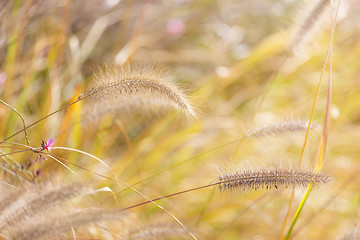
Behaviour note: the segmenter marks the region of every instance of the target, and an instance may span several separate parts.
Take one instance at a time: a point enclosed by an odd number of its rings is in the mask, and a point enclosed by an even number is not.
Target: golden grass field
[[[0,190],[0,239],[310,239],[360,239],[359,215],[360,197],[359,157],[360,119],[360,34],[359,21],[360,5],[358,0],[277,1],[185,0],[168,1],[68,0],[1,0],[0,5],[0,156],[1,161]]]

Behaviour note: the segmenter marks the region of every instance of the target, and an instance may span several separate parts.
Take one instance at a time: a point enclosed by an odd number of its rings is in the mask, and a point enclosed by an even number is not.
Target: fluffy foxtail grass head
[[[250,130],[247,131],[247,136],[250,137],[262,137],[281,134],[295,132],[303,131],[304,132],[307,130],[309,122],[308,121],[298,120],[288,119],[290,120],[281,121],[263,125],[263,126]],[[321,129],[321,126],[315,123],[311,123],[310,129]]]
[[[290,51],[298,53],[302,48],[303,50],[304,45],[314,39],[319,34],[320,30],[323,30],[323,25],[326,15],[327,10],[331,3],[331,0],[318,0],[314,1],[309,1],[305,4],[305,8],[299,14],[296,26],[295,25],[293,35],[289,43],[288,48]]]
[[[31,240],[35,239],[39,240],[52,239],[55,237],[58,237],[67,232],[78,227],[89,224],[107,220],[120,219],[125,219],[127,216],[127,214],[118,211],[98,209],[90,209],[88,210],[84,210],[78,211],[71,213],[65,213],[61,211],[51,211],[51,215],[48,213],[42,214],[38,216],[33,216],[30,221],[22,221],[20,225],[12,226],[7,229],[2,233],[1,232],[1,237],[11,240]]]
[[[11,189],[11,191],[4,192],[1,197],[0,212],[0,229],[3,229],[7,226],[17,223],[28,215],[37,214],[47,209],[53,208],[66,201],[82,194],[89,189],[85,184],[78,183],[66,186],[61,186],[53,184],[48,184],[45,186],[32,186],[29,188],[19,189],[17,190]]]
[[[154,224],[142,226],[130,232],[126,238],[126,239],[131,240],[150,240],[171,239],[188,239],[189,237],[188,233],[183,228],[176,225],[165,223],[161,224]]]
[[[47,239],[64,233],[74,228],[91,223],[111,219],[125,218],[125,213],[118,211],[111,211],[98,209],[92,210],[85,210],[69,211],[64,207],[64,203],[74,198],[90,192],[91,190],[87,184],[79,183],[70,185],[48,184],[44,186],[33,185],[27,188],[15,189],[9,189],[9,191],[1,190],[0,203],[0,239],[16,240],[39,239]]]
[[[307,187],[309,184],[318,185],[329,183],[332,179],[331,177],[321,174],[313,172],[309,170],[295,169],[284,169],[278,168],[272,169],[264,168],[266,169],[248,170],[235,172],[224,174],[219,175],[219,180],[218,184],[220,191],[227,190],[246,190],[250,189],[254,190],[263,189],[282,188],[286,188],[290,186],[299,187]]]
[[[94,117],[105,114],[110,111],[114,111],[122,113],[132,112],[134,110],[161,110],[174,109],[189,115],[196,116],[193,108],[188,101],[184,93],[175,85],[170,77],[165,71],[163,67],[138,62],[131,64],[125,64],[121,66],[107,66],[95,72],[92,83],[88,89],[82,97],[89,97],[92,101],[90,114]]]

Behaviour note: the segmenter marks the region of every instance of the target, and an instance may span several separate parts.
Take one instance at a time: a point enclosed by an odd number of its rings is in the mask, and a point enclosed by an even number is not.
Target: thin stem
[[[24,128],[20,131],[22,132],[23,130],[25,135],[25,139],[26,141],[28,146],[30,146],[30,141],[29,143],[28,135],[26,129],[27,129],[24,118],[22,116],[16,109],[2,100],[0,98],[0,102],[11,109],[21,118],[23,125]],[[5,141],[8,139],[3,140]],[[2,143],[1,141],[0,144]]]
[[[24,148],[29,148],[29,146],[27,146],[27,145],[15,142],[12,142],[4,141],[1,143],[5,143],[15,145],[20,146]],[[4,146],[0,146],[1,147],[6,147]]]
[[[27,126],[24,125],[24,128],[13,134],[2,141],[0,143],[1,144],[6,141],[22,132],[27,130],[28,128],[32,127],[38,123],[59,112],[64,109],[65,109],[70,106],[82,100],[91,95],[85,95],[87,96],[82,96],[80,97],[76,100],[75,101],[68,104],[53,112],[36,121],[31,124]]]
[[[80,178],[81,180],[81,177],[72,170],[66,165],[58,159],[54,155],[48,154],[46,155],[48,156],[63,166],[72,173],[76,176]]]
[[[223,144],[209,149],[199,153],[192,157],[186,159],[177,163],[171,165],[156,172],[150,176],[149,176],[138,181],[131,185],[133,186],[139,184],[148,180],[162,173],[166,172],[171,169],[181,165],[185,163],[198,158],[204,155],[220,149],[224,147],[228,146],[237,142],[242,141],[248,138],[248,136],[244,136],[244,137],[239,138]],[[130,188],[126,188],[115,194],[118,194]]]
[[[280,237],[280,240],[282,240],[284,236],[287,223],[288,222],[291,210],[293,201],[294,199],[295,191],[295,187],[293,187],[292,193],[290,199],[287,212],[283,225]]]
[[[63,147],[52,147],[52,149],[57,149],[71,151],[83,154],[92,158],[93,158],[99,162],[107,168],[111,173],[114,177],[116,181],[119,181],[116,174],[113,171],[108,164],[107,165],[104,161],[97,157],[91,154],[84,151],[78,150],[78,149]]]
[[[22,150],[26,148],[22,147],[19,147],[9,146],[0,146],[0,148],[7,149],[22,149]],[[28,149],[27,147],[26,149]]]
[[[233,190],[237,188],[250,188],[256,190],[260,188],[269,189],[273,187],[278,188],[277,186],[282,185],[304,186],[307,185],[311,186],[315,183],[325,183],[329,181],[328,177],[314,174],[306,171],[302,172],[293,171],[293,170],[280,169],[280,170],[271,171],[267,170],[261,170],[253,172],[251,171],[247,171],[239,173],[237,172],[229,174],[230,175],[219,176],[219,181],[205,185],[185,190],[160,197],[150,200],[152,201],[156,201],[189,192],[214,186],[219,186],[220,190]],[[124,209],[125,210],[139,206],[143,205],[151,201],[145,201],[140,203],[133,205]]]
[[[125,208],[121,209],[123,211],[127,210],[152,202],[171,197],[186,193],[206,188],[217,185],[224,183],[223,180],[222,182],[218,182],[202,186],[189,189],[174,193],[160,197],[150,200],[139,203]]]
[[[61,159],[82,169],[103,177],[114,181],[124,185],[125,186],[132,189],[134,191],[143,197],[148,200],[147,203],[151,202],[152,203],[162,210],[166,212],[168,214],[177,222],[181,225],[184,229],[193,239],[197,240],[196,236],[189,230],[188,230],[185,226],[177,217],[160,205],[156,203],[152,200],[133,187],[125,183],[118,180],[113,179],[109,177],[104,176],[85,168],[80,166],[60,157],[57,157],[57,159]],[[46,155],[54,157],[55,156],[45,153]]]
[[[331,100],[332,71],[332,57],[334,36],[341,0],[339,0],[337,7],[335,16],[331,32],[329,44],[327,51],[325,60],[321,75],[319,82],[319,87],[329,58],[329,77],[328,88],[327,103],[325,115],[325,119],[323,132],[322,137],[320,141],[318,154],[317,161],[315,169],[315,172],[319,172],[322,168],[325,156],[326,150],[326,146],[328,134],[329,120],[329,116]],[[307,199],[312,189],[312,184],[310,184],[296,212],[294,218],[285,238],[286,240],[289,239],[291,234],[300,214]],[[318,89],[313,108],[314,109],[319,89]],[[313,111],[309,123],[309,128],[312,119]],[[299,164],[300,165],[302,159],[301,157]],[[288,204],[290,205],[292,201]],[[302,156],[303,158],[303,151]],[[305,148],[305,143],[304,146]]]
[[[23,152],[30,151],[30,149],[25,149],[21,150],[8,153],[1,154],[0,157],[6,156],[14,154]]]
[[[293,221],[285,238],[287,240],[289,239],[292,231],[295,225],[303,207],[304,206],[307,199],[310,193],[312,188],[312,184],[310,184],[305,195],[300,204],[295,214],[294,220]]]

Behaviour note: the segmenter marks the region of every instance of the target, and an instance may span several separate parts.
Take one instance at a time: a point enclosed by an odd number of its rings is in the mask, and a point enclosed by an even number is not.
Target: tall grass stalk
[[[321,81],[326,68],[328,59],[329,59],[329,74],[328,83],[327,102],[325,114],[325,119],[323,132],[322,136],[320,140],[315,172],[319,172],[322,168],[325,157],[327,140],[329,127],[330,111],[331,97],[332,75],[332,63],[333,41],[338,14],[340,7],[341,0],[339,0],[337,5],[336,12],[333,23],[330,37],[329,44],[323,68],[320,77],[318,89],[320,88]],[[296,223],[306,201],[312,189],[312,184],[310,184],[301,202],[300,203],[290,227],[286,235],[285,239],[289,239],[292,231]],[[313,114],[319,90],[318,90],[316,95],[312,112],[309,123],[310,122]],[[306,139],[305,141],[303,149],[299,164],[300,166],[303,155],[304,147],[305,149]],[[293,198],[294,190],[289,204],[289,208],[290,210],[292,200]]]
[[[231,190],[229,191],[236,190],[267,190],[281,188],[287,188],[288,186],[301,187],[306,187],[315,184],[325,184],[332,181],[331,177],[306,170],[282,169],[276,169],[272,170],[266,169],[256,169],[254,170],[242,171],[219,175],[219,181],[198,187],[192,188],[167,195],[143,202],[125,208],[122,210],[127,210],[155,201],[191,192],[198,190],[215,186],[219,187],[220,191]]]

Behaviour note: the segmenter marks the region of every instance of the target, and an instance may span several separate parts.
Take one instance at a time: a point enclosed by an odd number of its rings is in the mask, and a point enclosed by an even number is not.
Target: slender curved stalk
[[[329,71],[328,88],[327,103],[325,115],[325,119],[323,132],[319,147],[316,166],[315,168],[315,172],[319,172],[322,168],[325,156],[329,125],[331,97],[332,77],[332,62],[333,44],[333,40],[336,26],[337,22],[338,14],[340,7],[341,0],[339,0],[337,7],[335,16],[330,37],[329,45],[328,47],[324,64],[319,82],[319,87],[329,58]],[[312,189],[312,185],[309,185],[305,194],[299,206],[298,207],[291,225],[287,233],[285,238],[286,240],[290,238],[291,234],[306,201]],[[315,103],[318,96],[318,91],[315,99]],[[309,123],[309,125],[312,118],[311,116]],[[292,200],[289,204],[291,207]],[[282,232],[281,238],[282,240],[283,234]],[[299,163],[301,163],[301,158]],[[292,196],[294,194],[294,190],[293,192]],[[287,223],[285,222],[284,226]],[[303,151],[302,154],[303,157]]]
[[[184,229],[193,239],[197,240],[196,236],[187,228],[186,227],[177,217],[160,205],[155,202],[149,198],[133,187],[125,183],[97,173],[81,166],[73,163],[72,162],[65,159],[64,158],[56,157],[57,159],[62,159],[62,160],[67,162],[80,168],[89,172],[93,173],[97,175],[114,181],[124,185],[129,188],[130,188],[137,193],[146,199],[147,199],[146,203],[152,203],[162,210],[166,212],[168,214],[177,222],[181,225]],[[55,157],[53,155],[45,153],[46,155]]]
[[[5,102],[4,101],[0,99],[0,102],[11,109],[21,118],[23,125],[24,128],[21,131],[21,132],[24,131],[25,137],[26,142],[29,147],[30,145],[30,141],[29,143],[28,135],[26,129],[27,129],[24,118],[23,117],[17,110],[10,105]],[[0,144],[5,141],[7,140],[6,138],[4,141],[0,142]]]
[[[28,128],[32,127],[38,123],[59,112],[64,109],[65,109],[70,106],[82,100],[86,97],[88,97],[87,95],[76,100],[75,101],[68,104],[53,112],[38,120],[27,126],[24,125],[24,128],[15,133],[10,136],[6,138],[2,141],[0,143],[1,144],[6,141],[22,132],[27,130]]]
[[[307,199],[311,191],[312,187],[312,185],[310,185],[307,190],[297,210],[295,214],[294,219],[292,223],[286,236],[285,235],[285,239],[289,239],[292,231],[297,221],[300,214]]]

